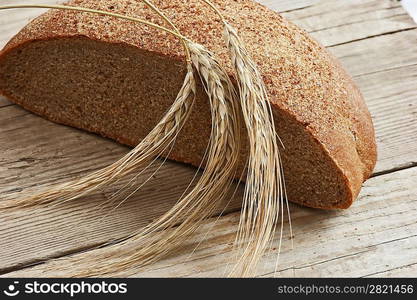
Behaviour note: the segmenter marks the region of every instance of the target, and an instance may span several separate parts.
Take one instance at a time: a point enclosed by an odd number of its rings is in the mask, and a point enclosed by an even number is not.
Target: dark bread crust
[[[278,129],[288,150],[283,151],[286,175],[289,180],[289,200],[309,206],[329,209],[349,207],[359,193],[362,182],[370,176],[376,162],[376,149],[372,120],[360,93],[350,77],[330,54],[303,31],[274,12],[249,0],[213,0],[223,11],[233,25],[238,28],[253,58],[258,64],[265,80],[273,107]],[[100,48],[99,43],[108,46],[111,50],[127,56],[137,54],[160,59],[161,71],[175,72],[167,65],[174,64],[180,81],[171,80],[172,100],[182,80],[184,53],[177,39],[159,31],[129,22],[94,15],[62,11],[50,11],[36,19],[11,40],[0,55],[0,93],[28,109],[54,121],[98,133],[132,146],[136,144],[149,126],[159,118],[158,113],[141,134],[125,134],[113,128],[103,128],[99,125],[62,115],[63,111],[45,109],[46,105],[37,105],[30,97],[19,94],[3,76],[6,71],[10,72],[9,62],[20,58],[18,53],[44,43],[50,43],[65,52],[65,47],[71,47],[71,43],[83,43],[87,49]],[[227,51],[221,38],[222,28],[216,17],[200,0],[184,1],[180,0],[168,1],[153,1],[169,15],[185,35],[214,51],[233,77]],[[170,157],[176,160],[198,165],[201,159],[201,149],[180,149],[181,145],[189,144],[193,137],[203,144],[207,137],[210,120],[204,114],[205,95],[200,91],[199,100],[201,104],[200,117],[195,116],[191,123],[198,128],[185,128],[184,136]],[[69,4],[114,11],[147,19],[153,22],[162,24],[160,20],[138,0],[104,1],[76,0]],[[317,188],[310,189],[314,182],[314,168],[317,168],[317,175],[326,176],[326,167],[330,176],[335,178],[334,192],[327,194],[317,182]],[[306,151],[314,152],[305,155],[288,153],[292,151],[302,153],[301,142],[306,141]],[[305,187],[297,177],[303,176],[303,167],[308,176]],[[333,184],[330,178],[316,178],[328,184]],[[67,114],[72,115],[76,109],[69,109]],[[295,157],[304,162],[296,163]],[[318,196],[310,196],[313,190]]]

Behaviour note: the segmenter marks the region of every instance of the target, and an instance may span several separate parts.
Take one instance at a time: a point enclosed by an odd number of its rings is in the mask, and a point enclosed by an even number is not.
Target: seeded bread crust
[[[231,24],[237,28],[254,60],[258,64],[268,90],[278,128],[283,127],[282,122],[294,122],[303,127],[306,135],[317,145],[318,157],[328,157],[333,172],[337,173],[346,191],[339,199],[326,199],[311,201],[304,197],[302,188],[296,192],[288,191],[290,201],[313,207],[328,209],[349,207],[357,196],[363,183],[371,174],[376,162],[376,145],[371,117],[361,94],[351,78],[332,55],[304,31],[271,10],[250,0],[213,0]],[[0,71],[1,63],[25,48],[35,44],[73,39],[76,43],[88,40],[87,44],[98,43],[112,45],[151,54],[162,59],[168,59],[181,70],[184,66],[184,53],[181,45],[177,39],[163,32],[138,24],[103,16],[65,11],[50,10],[29,24],[7,44],[0,54]],[[222,26],[215,14],[200,0],[154,0],[153,2],[169,16],[184,35],[212,50],[233,78],[234,74],[222,36]],[[59,112],[51,113],[41,110],[9,89],[0,74],[0,93],[29,110],[57,122],[98,133],[134,147],[140,137],[123,136],[86,124],[81,125],[60,117]],[[139,0],[98,1],[88,0],[73,0],[69,5],[100,9],[138,17],[158,24],[165,25],[158,17]],[[201,159],[184,151],[173,151],[169,158],[198,166]],[[313,166],[321,162],[310,162]],[[305,189],[305,194],[312,192]]]

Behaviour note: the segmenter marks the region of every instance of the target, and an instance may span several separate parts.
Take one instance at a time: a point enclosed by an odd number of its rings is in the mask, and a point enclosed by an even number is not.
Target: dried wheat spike
[[[158,260],[166,255],[171,253],[185,242],[199,227],[205,219],[211,216],[216,207],[222,204],[228,192],[234,177],[240,148],[240,130],[239,107],[234,88],[228,76],[209,52],[203,46],[189,42],[188,46],[190,50],[192,61],[202,80],[210,101],[213,123],[205,168],[199,180],[192,190],[178,201],[176,205],[166,213],[144,229],[132,235],[121,243],[105,247],[69,258],[58,259],[48,266],[49,274],[54,273],[57,277],[65,271],[66,276],[71,275],[76,277],[109,276],[134,268],[140,267]]]
[[[183,127],[191,111],[194,102],[195,92],[195,82],[192,67],[189,66],[184,83],[176,99],[166,114],[150,133],[133,149],[123,157],[109,166],[77,179],[50,187],[46,191],[18,200],[4,201],[0,202],[0,209],[15,209],[40,205],[47,204],[61,203],[73,200],[88,195],[102,187],[112,183],[144,166],[156,156],[163,152],[167,145],[173,143],[178,134],[179,130]]]

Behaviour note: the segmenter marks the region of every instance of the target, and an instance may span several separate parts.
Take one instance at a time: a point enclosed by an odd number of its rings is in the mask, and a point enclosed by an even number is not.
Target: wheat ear
[[[236,243],[242,250],[242,254],[229,276],[251,276],[255,274],[257,264],[273,238],[276,225],[281,216],[281,236],[279,244],[280,250],[283,226],[283,203],[286,201],[282,167],[272,111],[264,82],[256,64],[251,58],[242,40],[235,29],[226,21],[219,10],[208,0],[202,0],[207,4],[219,15],[224,25],[224,35],[238,80],[242,111],[247,131],[249,142],[249,157],[244,198]]]
[[[156,261],[174,250],[184,242],[195,232],[205,219],[211,216],[217,206],[222,204],[234,177],[240,146],[240,136],[239,107],[233,85],[228,76],[207,50],[203,46],[193,43],[189,43],[192,61],[201,78],[208,95],[211,109],[213,125],[209,145],[206,165],[200,179],[191,191],[183,197],[166,213],[139,233],[133,234],[121,243],[94,250],[87,253],[68,258],[58,259],[48,266],[49,274],[52,270],[58,276],[62,274],[78,277],[107,276],[123,271],[132,267],[140,267]]]
[[[77,199],[90,194],[100,188],[114,182],[140,168],[146,166],[152,158],[162,153],[166,148],[166,146],[174,142],[176,137],[188,118],[194,102],[196,85],[190,60],[187,58],[187,71],[183,85],[171,107],[160,121],[152,130],[136,147],[123,157],[109,166],[85,176],[68,182],[50,187],[46,190],[18,200],[0,201],[0,209],[17,209],[21,208],[47,204],[61,203]],[[148,25],[152,24],[142,20],[97,10],[66,6],[20,5],[14,6],[2,6],[1,9],[36,7],[37,8],[42,7],[62,9],[109,15],[118,18],[126,19],[147,24]],[[186,39],[180,35],[175,27],[173,34],[179,37],[184,43],[184,48],[189,59],[189,50],[187,47]],[[164,28],[156,25],[156,28]],[[171,31],[163,29],[170,33]]]
[[[199,181],[190,193],[181,199],[171,210],[140,232],[132,235],[122,243],[101,249],[92,256],[87,253],[85,258],[78,256],[69,260],[59,260],[56,270],[66,266],[65,261],[71,263],[72,275],[77,276],[88,276],[108,274],[132,265],[140,266],[155,261],[180,244],[196,230],[204,219],[211,215],[215,208],[222,202],[232,182],[238,157],[240,140],[239,133],[240,124],[236,94],[228,76],[208,51],[201,46],[188,41],[184,38],[192,52],[192,62],[199,73],[209,97],[211,107],[213,124],[208,153],[205,169]],[[178,227],[173,227],[183,220]],[[77,7],[72,10],[79,10]]]

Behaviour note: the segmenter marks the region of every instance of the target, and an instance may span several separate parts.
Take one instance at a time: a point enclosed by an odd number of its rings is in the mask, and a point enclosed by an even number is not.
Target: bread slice
[[[11,40],[0,54],[0,93],[21,106],[52,121],[97,133],[132,147],[150,131],[171,104],[181,86],[185,72],[184,54],[179,41],[166,33],[127,21],[84,13],[51,10],[33,21]],[[215,4],[222,10],[232,25],[238,28],[253,58],[259,66],[269,93],[278,133],[285,147],[282,154],[288,197],[290,201],[311,207],[329,209],[349,207],[360,191],[361,185],[371,174],[376,160],[376,148],[372,120],[361,95],[352,80],[334,58],[305,32],[267,8],[250,0],[215,0]],[[156,4],[177,24],[183,34],[211,49],[233,77],[227,50],[222,39],[222,26],[215,14],[200,0],[154,0]],[[168,158],[198,166],[201,161],[210,134],[211,122],[207,97],[200,86],[194,111],[178,139],[175,148]],[[73,0],[69,4],[106,10],[143,18],[163,25],[157,16],[139,1],[125,0],[114,1]],[[248,150],[245,141],[239,171],[242,171]]]

